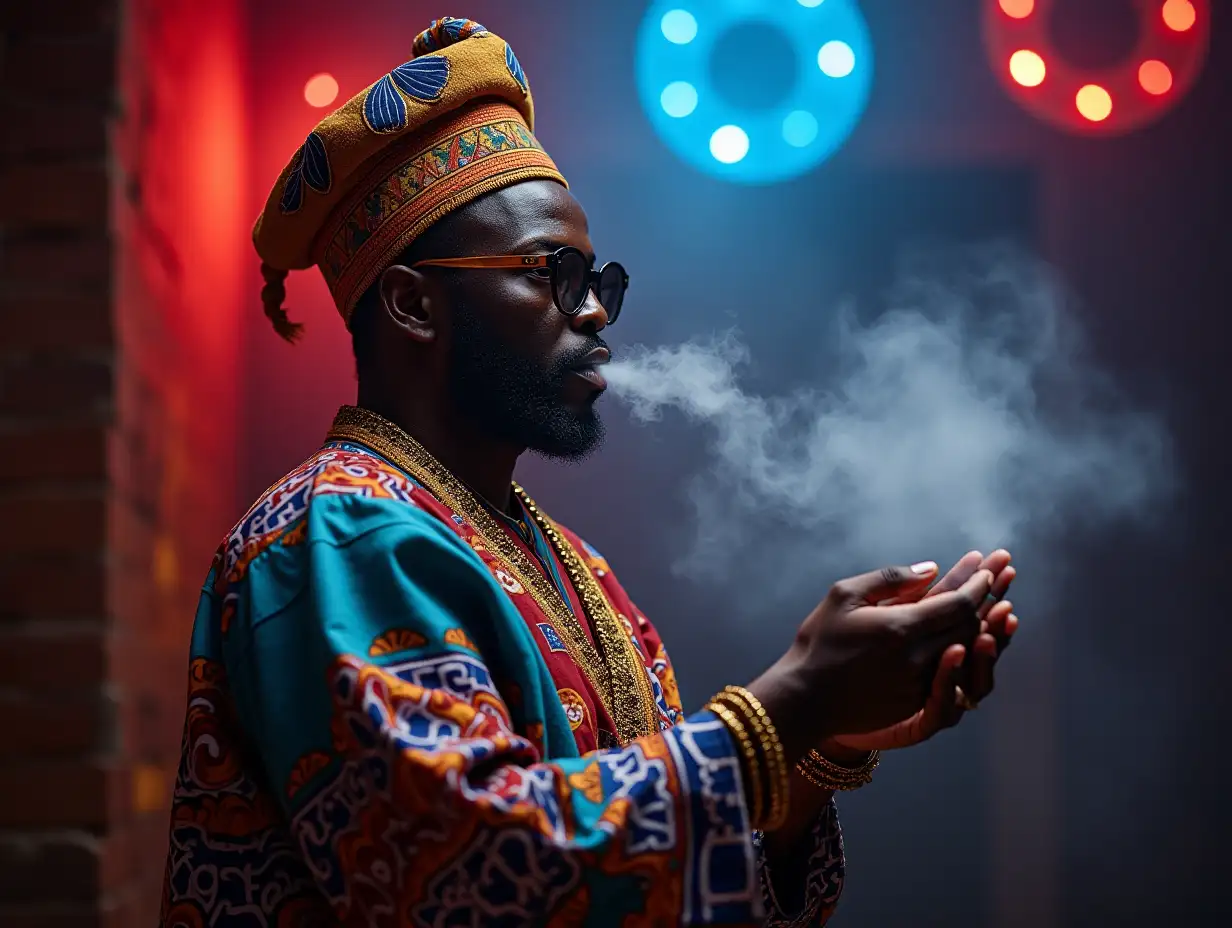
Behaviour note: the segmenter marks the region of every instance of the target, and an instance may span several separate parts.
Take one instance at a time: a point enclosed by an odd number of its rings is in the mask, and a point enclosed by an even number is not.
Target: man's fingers
[[[979,550],[970,551],[958,560],[943,577],[927,589],[917,588],[903,594],[880,601],[878,605],[898,605],[914,602],[958,589],[972,577],[978,569],[988,569],[996,578],[991,595],[998,600],[1004,596],[1015,575],[1013,568],[1009,568],[1011,556],[1006,549],[998,549],[985,557]],[[1007,568],[1011,571],[1007,576],[1001,576]],[[990,599],[988,606],[993,605]]]
[[[999,637],[1005,634],[1005,624],[1008,617],[1013,612],[1013,604],[1011,600],[1005,599],[992,605],[982,618],[981,631],[987,632],[995,637]]]
[[[991,607],[981,622],[981,633],[987,633],[995,639],[998,650],[998,655],[1008,646],[1018,625],[1018,618],[1013,612],[1013,603],[1007,599],[999,602]]]
[[[987,614],[996,604],[1004,598],[1016,576],[1016,569],[1006,563],[998,571],[994,570],[995,579],[989,593],[981,607],[981,618],[987,618]],[[1005,557],[1008,558],[1008,552],[1005,552]]]
[[[944,728],[952,727],[962,718],[962,711],[958,704],[957,691],[961,669],[966,658],[967,650],[961,645],[952,645],[942,655],[935,673],[932,686],[922,714],[921,727],[927,737]]]
[[[912,611],[912,630],[926,637],[946,639],[951,644],[963,643],[973,639],[979,628],[978,610],[991,589],[994,579],[992,574],[985,570],[979,570],[962,585],[959,589],[927,598],[906,608]]]
[[[991,553],[980,563],[980,567],[991,571],[995,574],[999,574],[1002,571],[1010,564],[1012,557],[1010,553],[1004,549],[997,549]]]
[[[980,551],[970,551],[957,561],[951,569],[929,589],[928,594],[934,595],[955,590],[959,588],[979,569],[984,558]]]
[[[937,563],[925,560],[908,567],[892,566],[839,581],[832,587],[829,595],[832,600],[850,606],[863,604],[875,605],[893,597],[909,596],[913,591],[926,589],[938,572]]]
[[[991,634],[980,634],[972,646],[963,684],[964,690],[971,700],[977,703],[987,697],[993,690],[995,683],[994,677],[996,660],[998,656],[998,644]]]

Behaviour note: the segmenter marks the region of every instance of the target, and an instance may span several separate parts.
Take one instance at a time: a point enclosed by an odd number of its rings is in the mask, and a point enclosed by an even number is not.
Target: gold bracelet
[[[797,765],[797,770],[807,781],[820,788],[832,791],[848,791],[858,789],[871,782],[873,772],[879,763],[879,751],[872,751],[860,766],[853,768],[843,767],[827,759],[814,748]]]
[[[786,820],[789,809],[790,784],[789,769],[784,750],[773,723],[760,701],[746,688],[735,686],[729,686],[715,698],[726,701],[739,711],[753,730],[764,755],[767,773],[769,808],[765,830],[773,830],[781,826]]]
[[[712,700],[705,708],[714,713],[730,731],[746,761],[744,766],[748,777],[748,787],[746,791],[749,808],[750,820],[756,828],[761,821],[764,813],[764,805],[761,781],[761,773],[762,763],[758,756],[757,750],[744,725],[730,708],[716,700]]]
[[[728,693],[721,693],[714,696],[713,703],[724,708],[738,718],[743,718],[742,726],[751,736],[752,743],[757,746],[760,763],[765,773],[764,784],[754,781],[754,786],[761,800],[765,819],[773,820],[779,811],[777,797],[776,772],[771,765],[772,751],[768,750],[764,725],[747,706],[730,697]],[[758,821],[762,820],[763,816],[758,816]]]
[[[787,765],[783,749],[775,728],[764,708],[752,693],[741,687],[728,686],[717,698],[725,700],[745,718],[748,725],[753,728],[755,736],[764,756],[767,772],[768,809],[766,827],[762,830],[774,830],[784,823],[787,816],[790,785]]]

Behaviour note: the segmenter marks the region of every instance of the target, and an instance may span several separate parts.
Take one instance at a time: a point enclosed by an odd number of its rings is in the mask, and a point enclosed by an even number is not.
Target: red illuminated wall
[[[336,106],[372,82],[374,73],[403,58],[409,50],[414,28],[444,11],[421,4],[368,3],[362,16],[330,0],[303,0],[293,8],[282,2],[250,4],[249,22],[254,50],[249,100],[253,117],[249,197],[254,220],[284,166],[329,109],[312,107],[304,98],[305,82],[318,72],[329,72],[341,87]],[[354,365],[348,335],[317,269],[292,273],[287,280],[288,316],[305,324],[302,339],[292,347],[275,334],[262,312],[257,257],[252,252],[248,265],[249,282],[243,311],[246,336],[245,388],[240,482],[242,495],[249,500],[317,449],[339,405],[355,401]]]
[[[236,516],[236,424],[239,336],[248,226],[243,23],[235,0],[198,4],[177,0],[47,0],[34,4],[6,4],[1,17],[5,138],[0,173],[0,307],[0,594],[0,925],[154,924],[164,863],[169,791],[178,758],[186,679],[188,634],[200,585],[220,536]]]

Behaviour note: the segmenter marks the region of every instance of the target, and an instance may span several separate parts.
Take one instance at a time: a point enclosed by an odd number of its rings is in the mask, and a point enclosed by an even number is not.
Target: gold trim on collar
[[[621,744],[658,731],[658,716],[646,669],[630,638],[597,580],[565,536],[515,483],[513,488],[552,545],[567,572],[594,632],[598,650],[589,639],[554,585],[501,528],[479,499],[403,429],[373,412],[353,406],[343,406],[335,419],[326,441],[345,441],[363,445],[404,471],[474,527],[491,553],[500,558],[511,575],[529,591],[565,645],[568,653],[589,680],[619,731],[615,732]]]

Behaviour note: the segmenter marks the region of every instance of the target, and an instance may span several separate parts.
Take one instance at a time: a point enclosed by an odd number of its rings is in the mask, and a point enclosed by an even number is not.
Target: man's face
[[[605,360],[606,343],[598,335],[608,319],[593,292],[579,314],[569,318],[555,308],[547,269],[449,269],[443,274],[449,299],[450,391],[461,412],[498,440],[560,458],[577,460],[599,444],[604,429],[593,405],[603,390],[602,379],[595,376],[594,364]],[[570,244],[593,258],[585,214],[574,198],[560,184],[536,180],[506,188],[476,202],[461,220],[465,246],[460,256],[545,254]]]

